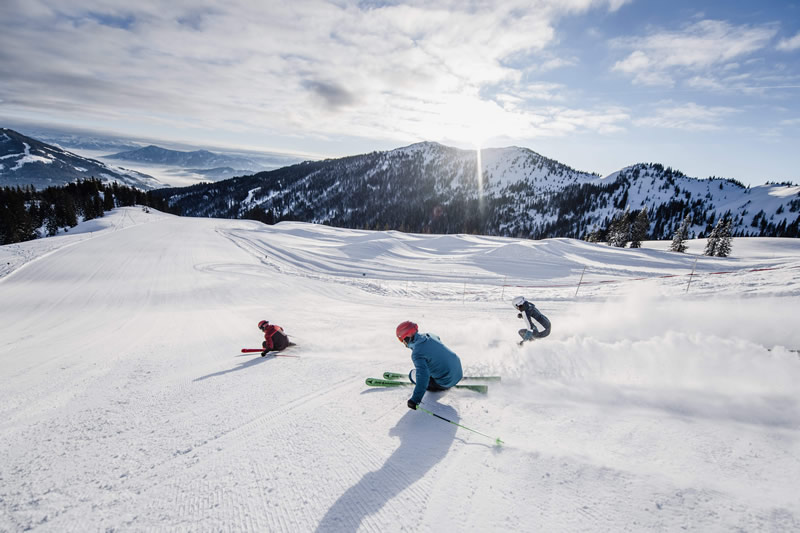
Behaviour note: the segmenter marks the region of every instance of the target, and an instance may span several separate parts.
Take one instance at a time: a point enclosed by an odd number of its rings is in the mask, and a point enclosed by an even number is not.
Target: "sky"
[[[737,179],[748,184],[800,179],[800,1],[698,1],[647,2],[642,0],[374,1],[313,0],[290,2],[263,0],[210,1],[4,0],[0,11],[0,122],[18,121],[90,129],[148,139],[306,155],[311,158],[347,156],[432,140],[460,148],[522,146],[581,170],[606,175],[638,162],[659,162],[700,178],[715,176]]]

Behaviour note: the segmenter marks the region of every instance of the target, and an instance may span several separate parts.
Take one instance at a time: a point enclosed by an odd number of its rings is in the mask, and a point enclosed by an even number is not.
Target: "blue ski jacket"
[[[416,370],[416,383],[411,400],[418,404],[421,402],[429,383],[430,378],[434,379],[437,384],[444,388],[449,388],[457,384],[463,377],[462,365],[459,357],[442,343],[441,339],[437,335],[417,333],[408,344],[408,348],[412,350],[411,358]]]

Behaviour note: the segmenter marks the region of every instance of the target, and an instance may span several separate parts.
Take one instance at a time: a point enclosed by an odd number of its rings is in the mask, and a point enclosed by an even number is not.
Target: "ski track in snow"
[[[729,275],[697,276],[686,291],[687,279],[654,277],[687,273],[697,256],[661,253],[667,243],[648,243],[648,250],[615,250],[564,239],[531,242],[479,236],[430,236],[348,230],[294,223],[266,226],[248,221],[185,219],[124,207],[57,237],[0,247],[0,531],[150,530],[155,531],[532,531],[795,530],[800,528],[800,443],[800,333],[795,326],[800,292],[800,242],[775,239],[734,239],[734,259],[698,258],[698,272],[736,271]],[[410,390],[369,388],[363,379],[410,368],[409,352],[393,339],[394,326],[407,318],[439,336],[461,356],[467,373],[502,374],[486,396],[462,389],[426,394],[423,407],[507,443],[499,448],[489,439],[404,406]],[[529,296],[554,323],[550,338],[518,348],[516,330],[523,326],[508,301],[519,292]],[[255,325],[262,317],[281,325],[298,344],[291,358],[238,353],[240,348],[261,345]],[[575,288],[584,266],[595,280],[650,275],[651,279]]]

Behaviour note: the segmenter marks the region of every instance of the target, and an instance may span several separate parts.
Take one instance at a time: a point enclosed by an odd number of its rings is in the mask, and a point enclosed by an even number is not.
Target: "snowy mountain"
[[[207,150],[185,151],[172,150],[152,145],[129,151],[121,152],[105,156],[104,158],[151,164],[155,164],[197,169],[214,169],[218,171],[224,167],[228,167],[233,171],[233,169],[243,169],[236,171],[243,175],[247,171],[260,170],[264,168],[261,164],[249,158],[232,156],[214,153]]]
[[[110,165],[94,159],[84,157],[57,147],[23,135],[11,129],[0,128],[0,186],[21,187],[32,185],[38,189],[54,186],[64,185],[79,179],[95,178],[108,182],[117,182],[142,189],[153,189],[164,185],[151,176],[140,172]]]
[[[71,128],[22,123],[10,123],[9,128],[31,138],[67,150],[84,157],[105,163],[114,168],[118,161],[110,158],[118,154],[131,154],[124,165],[138,172],[153,177],[165,187],[175,186],[181,187],[204,182],[221,180],[265,170],[270,170],[297,163],[310,158],[302,155],[269,151],[233,150],[222,148],[183,150],[183,145],[174,146],[172,150],[156,146],[153,141],[141,139],[133,139],[112,134]],[[150,145],[155,150],[138,151]],[[198,166],[191,166],[196,161]]]
[[[47,126],[23,122],[7,121],[5,126],[34,139],[66,149],[82,153],[107,153],[138,149],[142,144],[132,139],[111,134],[66,127]]]
[[[132,531],[373,532],[796,531],[800,525],[800,452],[800,340],[796,311],[800,306],[800,239],[738,238],[731,258],[701,257],[704,241],[690,241],[688,254],[664,252],[669,242],[646,242],[644,249],[626,250],[569,239],[528,240],[468,235],[430,235],[345,229],[294,222],[267,226],[253,221],[175,217],[131,207],[117,208],[62,235],[0,247],[0,531]],[[393,337],[397,323],[412,319],[459,355],[466,374],[500,375],[484,395],[466,389],[426,393],[422,407],[461,426],[406,408],[410,388],[370,388],[364,379],[412,369],[410,352]],[[509,301],[518,294],[528,295],[553,323],[551,336],[520,348],[515,343],[522,323]],[[259,347],[263,336],[255,326],[262,318],[282,326],[297,344],[283,358],[240,353],[241,348]]]
[[[659,164],[636,164],[605,177],[576,170],[524,148],[513,147],[466,151],[427,142],[390,151],[300,164],[227,181],[157,192],[187,215],[233,218],[254,218],[267,222],[279,220],[298,220],[351,228],[386,229],[440,233],[471,233],[539,238],[548,237],[584,237],[595,229],[607,229],[613,217],[648,206],[650,214],[650,239],[670,238],[687,213],[692,216],[691,236],[706,236],[720,217],[731,217],[733,235],[799,236],[800,187],[790,184],[773,184],[750,188],[732,180],[713,178],[698,180]]]

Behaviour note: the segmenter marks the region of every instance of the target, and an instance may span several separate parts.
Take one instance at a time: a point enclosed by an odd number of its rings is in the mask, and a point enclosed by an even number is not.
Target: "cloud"
[[[567,67],[574,66],[578,64],[578,60],[576,58],[558,57],[557,57],[543,61],[539,67],[540,72],[545,72],[561,68]]]
[[[778,44],[776,48],[782,51],[792,51],[800,49],[800,32],[794,36],[790,38],[781,40]]]
[[[355,104],[357,101],[354,95],[349,92],[335,83],[331,83],[312,80],[306,80],[301,84],[323,100],[326,106],[332,110],[335,110]]]
[[[210,0],[146,0],[125,4],[104,0],[78,0],[66,3],[55,0],[10,0],[0,24],[0,96],[6,109],[107,119],[122,116],[144,123],[174,122],[188,128],[267,130],[277,135],[340,134],[376,139],[432,139],[441,132],[455,133],[475,116],[487,123],[517,129],[508,132],[538,134],[548,129],[541,122],[542,115],[578,127],[608,127],[605,110],[569,108],[538,110],[527,99],[530,94],[547,94],[540,89],[528,90],[525,75],[527,64],[513,65],[513,57],[531,58],[544,69],[568,66],[575,60],[552,53],[559,19],[594,9],[619,10],[624,0],[521,0],[462,2],[455,0],[351,3],[328,0],[296,2],[233,0],[223,4]],[[505,96],[518,98],[527,105],[511,105],[496,98],[499,88]]]
[[[721,82],[714,78],[703,76],[695,76],[686,80],[686,85],[693,88],[704,90],[720,91],[725,89],[725,87]]]
[[[634,120],[634,124],[641,127],[672,129],[691,131],[715,131],[722,129],[722,122],[726,117],[738,113],[739,109],[722,106],[704,106],[694,103],[676,104],[672,102],[661,102],[662,107],[653,114]]]
[[[617,39],[611,43],[614,48],[632,50],[627,57],[616,62],[611,70],[632,76],[634,83],[645,85],[673,85],[677,79],[687,75],[696,75],[716,69],[730,69],[731,62],[765,48],[778,30],[775,25],[751,26],[747,25],[735,26],[723,21],[711,20],[703,20],[691,24],[679,31],[657,31],[644,37]]]

